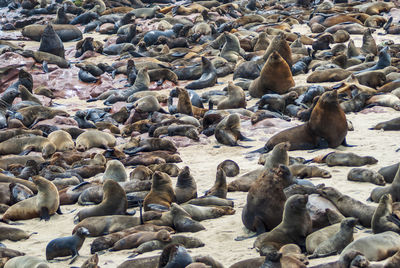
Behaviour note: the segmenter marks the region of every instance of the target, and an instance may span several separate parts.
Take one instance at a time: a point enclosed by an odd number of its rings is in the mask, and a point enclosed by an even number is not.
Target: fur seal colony
[[[70,257],[77,267],[360,267],[367,263],[374,267],[398,267],[400,252],[400,197],[396,188],[400,178],[399,158],[400,64],[400,1],[344,0],[260,0],[214,1],[132,0],[128,1],[98,0],[70,1],[0,0],[0,230],[0,267],[69,267]]]

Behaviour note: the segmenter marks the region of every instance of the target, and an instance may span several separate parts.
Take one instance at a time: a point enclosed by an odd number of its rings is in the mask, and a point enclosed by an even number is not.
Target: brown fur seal
[[[18,87],[18,91],[20,92],[20,96],[22,101],[31,101],[36,103],[40,105],[42,105],[41,101],[37,98],[30,92],[29,91],[26,87],[21,84]]]
[[[25,50],[21,52],[20,52],[22,56],[27,57],[32,57],[34,58],[36,62],[41,63],[46,62],[49,64],[56,64],[58,67],[63,68],[68,68],[70,67],[70,63],[63,58],[50,53],[39,51]]]
[[[360,168],[354,168],[349,171],[347,178],[349,181],[353,181],[368,182],[378,185],[383,186],[385,185],[385,181],[383,176],[377,172],[376,172],[372,170]]]
[[[354,240],[353,235],[353,230],[358,220],[354,218],[350,218],[342,221],[339,231],[333,235],[333,236],[319,244],[311,256],[308,256],[308,258],[317,258],[324,257],[335,254],[339,253],[350,243]]]
[[[51,108],[43,106],[31,106],[17,110],[17,118],[27,127],[33,127],[37,123],[42,120],[51,119],[58,115],[59,116],[69,117],[69,114],[65,111]]]
[[[378,207],[376,209],[372,218],[372,222],[371,224],[373,233],[377,234],[378,233],[382,233],[388,231],[393,231],[397,233],[399,233],[400,232],[400,228],[397,224],[392,221],[391,222],[391,217],[395,217],[392,214],[393,210],[392,205],[393,207],[393,202],[392,198],[390,194],[385,194],[380,198]]]
[[[82,39],[82,32],[74,25],[64,24],[60,25],[54,24],[56,25],[52,25],[53,28],[57,34],[63,42],[67,42],[76,39]],[[45,25],[34,24],[32,25],[25,26],[22,30],[22,35],[26,37],[30,38],[35,41],[39,42],[46,27]]]
[[[282,31],[276,35],[275,35],[264,54],[262,58],[263,62],[267,61],[271,54],[275,51],[277,51],[282,58],[286,61],[290,68],[293,64],[291,48],[290,47],[286,40],[285,35]]]
[[[331,178],[332,176],[329,171],[320,168],[316,166],[312,166],[301,164],[296,164],[294,165],[290,165],[289,168],[293,176],[297,176],[301,178],[310,178],[314,177]]]
[[[127,200],[125,192],[123,188],[116,182],[109,179],[104,182],[103,187],[103,199],[101,203],[95,206],[88,208],[83,209],[79,211],[75,218],[75,221],[81,221],[88,217],[108,215],[123,215],[126,213],[127,205]]]
[[[192,105],[192,103],[189,94],[187,90],[183,88],[177,87],[176,89],[178,93],[178,97],[177,112],[180,113],[193,116],[202,117],[203,117],[206,112],[207,112],[207,109],[197,107],[197,106]]]
[[[232,81],[229,81],[227,86],[228,96],[222,99],[218,104],[218,109],[227,109],[242,108],[246,108],[246,99],[245,94],[242,88],[238,86],[234,85]]]
[[[269,231],[276,227],[281,222],[284,209],[284,206],[286,199],[283,189],[291,184],[292,177],[288,168],[281,164],[280,167],[272,170],[267,170],[261,174],[259,178],[252,184],[247,196],[247,202],[242,213],[242,221],[246,228],[259,234]]]
[[[48,137],[49,141],[53,143],[56,147],[56,150],[60,152],[72,150],[75,148],[75,145],[70,134],[67,132],[62,130],[58,130],[49,134]]]
[[[346,255],[351,251],[358,251],[364,255],[369,261],[378,261],[383,260],[391,256],[399,250],[400,239],[400,235],[392,231],[388,231],[383,233],[371,235],[364,237],[358,239],[349,244],[341,253],[339,261],[343,262]]]
[[[46,260],[52,260],[57,257],[63,257],[67,256],[72,255],[72,259],[69,264],[73,263],[79,255],[78,252],[82,246],[87,235],[89,235],[89,231],[85,228],[81,226],[74,235],[66,237],[58,238],[54,239],[47,244],[46,249]]]
[[[339,210],[344,216],[349,217],[353,217],[359,219],[360,223],[364,226],[368,228],[371,226],[371,221],[375,208],[371,206],[363,204],[363,203],[354,199],[349,196],[341,194],[339,191],[332,187],[325,187],[319,190],[320,195],[325,198],[332,202]]]
[[[279,225],[269,232],[259,235],[254,243],[254,247],[258,248],[261,255],[266,257],[272,261],[277,260],[281,255],[277,252],[283,245],[290,244],[304,244],[306,237],[311,231],[311,220],[306,207],[308,199],[308,195],[293,195],[286,201],[284,209],[282,222]]]
[[[205,230],[205,227],[196,221],[192,219],[192,218],[189,213],[185,211],[182,207],[175,203],[171,203],[171,214],[173,221],[173,225],[174,229],[178,232],[197,232],[203,230]]]
[[[157,171],[153,173],[152,180],[152,184],[151,189],[149,193],[145,198],[143,203],[145,211],[153,210],[153,206],[160,206],[165,208],[168,210],[172,202],[176,201],[175,193],[172,186],[172,182],[169,176],[165,173]]]
[[[12,241],[16,241],[28,239],[32,234],[28,234],[28,233],[20,229],[9,227],[4,225],[0,225],[0,241],[7,240],[5,239]]]
[[[38,189],[37,195],[19,202],[11,206],[4,214],[1,221],[8,221],[25,220],[40,217],[40,219],[49,220],[51,215],[53,215],[59,208],[59,198],[58,191],[54,184],[42,177],[38,176],[34,176],[32,179]]]
[[[118,160],[111,160],[107,162],[106,169],[103,176],[103,181],[109,179],[113,180],[117,182],[123,182],[127,180],[127,176],[124,165]]]
[[[117,241],[114,245],[110,250],[111,251],[116,251],[126,249],[130,249],[135,248],[146,242],[154,240],[158,240],[162,242],[166,242],[166,243],[171,241],[171,237],[169,232],[166,230],[161,230],[157,232],[141,232],[132,234],[125,237]]]
[[[378,53],[378,51],[377,46],[373,37],[370,29],[369,29],[363,33],[363,43],[361,49],[363,53],[367,54],[372,53],[373,55],[377,55]]]
[[[337,93],[335,90],[323,93],[318,100],[316,105],[311,114],[310,119],[307,123],[285,130],[276,134],[270,138],[264,147],[267,151],[271,150],[275,145],[281,142],[288,141],[290,142],[290,150],[302,150],[328,146],[329,147],[334,148],[344,143],[348,128],[346,117],[344,112],[340,107],[337,97]],[[328,125],[326,118],[330,118]],[[327,145],[323,144],[327,141]]]
[[[185,86],[186,89],[201,89],[214,86],[217,81],[217,73],[215,68],[212,62],[205,57],[201,57],[202,63],[202,73],[201,77],[197,80],[190,83]]]
[[[225,39],[225,43],[223,47],[222,48],[220,56],[230,62],[237,62],[240,57],[240,43],[239,38],[234,35],[226,32],[224,33]]]
[[[192,175],[190,174],[190,170],[188,166],[185,166],[181,171],[178,176],[177,181],[175,188],[176,202],[179,204],[184,203],[194,198],[197,198],[197,187],[196,182]]]
[[[227,190],[226,175],[223,169],[217,169],[216,178],[215,182],[212,188],[208,190],[205,192],[205,196],[213,196],[226,199],[227,195]]]
[[[395,118],[391,120],[378,123],[378,124],[371,128],[372,129],[378,130],[382,129],[385,131],[396,130],[400,130],[400,116],[399,118]]]
[[[343,218],[343,219],[336,223],[320,229],[308,235],[306,239],[306,247],[307,253],[312,254],[318,246],[319,245],[330,238],[340,230],[341,221],[355,219],[353,218]]]
[[[114,136],[108,133],[96,130],[90,130],[85,132],[78,136],[76,140],[76,146],[77,150],[81,151],[85,151],[91,148],[95,147],[107,149],[110,147],[114,147],[116,143],[116,140]]]
[[[19,135],[30,134],[36,135],[38,136],[42,136],[43,132],[40,130],[30,130],[19,128],[11,128],[13,129],[8,129],[0,131],[0,142],[2,142]]]
[[[252,97],[259,98],[263,96],[264,94],[274,92],[280,94],[287,93],[288,89],[294,86],[295,84],[294,80],[293,80],[289,65],[287,63],[280,55],[277,51],[274,51],[269,57],[262,69],[259,77],[252,81],[249,87],[249,92]]]
[[[39,51],[46,52],[52,54],[53,54],[62,58],[65,58],[65,52],[63,44],[60,38],[56,33],[53,28],[52,24],[48,24],[45,28],[42,35],[40,43]]]
[[[177,149],[174,143],[168,140],[159,138],[147,138],[138,140],[133,141],[138,145],[124,150],[125,153],[131,155],[138,154],[136,153],[143,152],[164,151],[168,151],[173,153],[177,152]]]
[[[215,130],[215,137],[219,143],[226,145],[233,146],[240,146],[245,147],[243,146],[238,144],[238,140],[250,140],[246,138],[240,133],[240,118],[239,114],[235,113],[229,115],[219,122]]]
[[[307,77],[307,83],[313,83],[332,82],[337,82],[341,81],[345,79],[351,75],[350,71],[339,68],[332,68],[334,69],[321,70],[317,70]]]

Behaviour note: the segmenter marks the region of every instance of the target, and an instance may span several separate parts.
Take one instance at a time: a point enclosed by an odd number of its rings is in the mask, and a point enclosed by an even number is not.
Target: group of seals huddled
[[[81,1],[4,0],[0,2],[0,13],[9,12],[1,26],[8,39],[17,39],[10,30],[20,30],[24,40],[34,40],[34,45],[0,39],[0,209],[1,216],[0,240],[21,241],[42,235],[31,228],[30,222],[36,219],[50,229],[53,223],[73,213],[74,223],[70,236],[60,235],[46,241],[46,250],[35,256],[0,246],[0,267],[50,267],[49,262],[64,262],[58,257],[71,257],[70,264],[79,259],[84,267],[100,267],[119,250],[129,258],[117,267],[224,267],[211,256],[193,256],[185,249],[206,247],[213,242],[214,235],[202,239],[212,226],[206,221],[241,212],[241,225],[255,235],[233,234],[231,244],[254,238],[252,253],[259,253],[261,257],[238,261],[242,256],[233,256],[236,261],[231,267],[306,267],[312,259],[339,254],[338,259],[315,267],[400,267],[400,214],[399,201],[400,167],[397,163],[374,170],[379,158],[362,155],[349,131],[360,127],[347,119],[360,112],[400,111],[399,45],[385,37],[400,33],[398,18],[399,3],[391,1],[275,1],[206,1],[183,3],[168,0],[140,1],[87,0]],[[247,161],[253,161],[258,152],[260,168],[249,170],[245,162],[221,159],[215,166],[207,159],[207,171],[199,172],[195,160],[188,163],[181,147],[196,146],[197,159],[207,158],[201,155],[202,144],[213,154],[228,149],[234,159],[239,159],[238,153],[246,153]],[[379,204],[372,205],[353,197],[350,190],[333,187],[338,171],[345,170],[351,186],[363,181],[375,184],[368,200]],[[368,134],[400,130],[400,119],[396,118],[369,126]],[[318,157],[294,157],[294,150],[328,150]],[[87,107],[73,107],[66,102],[72,95],[84,100]],[[359,238],[354,233],[355,229],[371,228],[372,234]],[[158,256],[140,258],[135,256],[155,250],[163,250]],[[79,208],[63,214],[63,205],[74,205]],[[302,24],[309,30],[301,34],[292,29]],[[78,259],[81,248],[94,255]],[[326,185],[312,183],[314,178],[328,179]],[[262,140],[267,143],[260,149],[249,149]],[[260,131],[272,134],[266,142],[261,137]],[[232,191],[247,192],[232,199]],[[20,230],[7,225],[25,223]],[[95,237],[90,246],[85,243],[86,237]],[[211,180],[198,174],[212,174]],[[353,35],[362,35],[361,43]],[[303,121],[294,125],[291,119]],[[248,172],[240,175],[240,167]],[[233,226],[223,226],[225,232]]]

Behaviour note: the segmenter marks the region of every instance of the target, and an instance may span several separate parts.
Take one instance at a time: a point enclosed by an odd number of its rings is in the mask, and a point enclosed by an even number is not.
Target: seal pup
[[[197,198],[197,185],[195,180],[191,174],[190,175],[190,170],[188,166],[185,166],[179,173],[176,184],[175,189],[176,202],[179,204],[184,203],[192,199]]]
[[[155,232],[149,232],[147,231],[135,233],[127,236],[117,241],[110,250],[111,251],[116,251],[120,250],[136,248],[142,244],[149,241],[156,240],[166,243],[170,242],[171,240],[171,236],[170,234],[167,230],[163,229],[162,230]]]
[[[46,249],[46,260],[52,260],[57,257],[63,257],[67,256],[72,255],[72,259],[69,264],[73,263],[79,255],[78,251],[79,251],[83,244],[85,239],[89,235],[89,231],[85,228],[81,226],[74,235],[66,237],[58,238],[54,239],[47,244]]]
[[[193,262],[192,258],[189,254],[184,246],[180,244],[170,244],[164,248],[160,256],[159,262],[158,265],[159,268],[182,268],[186,267]]]
[[[65,52],[63,44],[60,38],[57,34],[50,23],[44,29],[40,42],[40,44],[39,51],[46,52],[60,57],[64,59],[65,59]]]
[[[32,256],[18,256],[11,259],[5,264],[4,268],[50,268],[50,267],[46,261],[40,258],[39,258]]]
[[[376,172],[372,170],[360,168],[354,168],[349,171],[347,178],[350,181],[369,182],[377,185],[384,186],[385,184],[385,180],[383,176],[377,172]]]
[[[375,211],[373,215],[371,224],[372,230],[374,234],[381,233],[388,231],[393,231],[400,234],[400,227],[397,225],[399,221],[394,219],[396,216],[392,215],[393,211],[393,202],[392,198],[390,194],[385,194],[379,199],[379,204]]]
[[[287,198],[284,209],[282,222],[270,232],[264,233],[258,236],[254,243],[254,247],[259,250],[261,256],[267,256],[268,259],[272,261],[278,260],[281,255],[277,251],[284,245],[293,243],[303,245],[307,235],[311,233],[312,226],[311,219],[307,211],[306,205],[308,201],[308,195],[299,195],[297,194]]]
[[[201,77],[197,80],[190,83],[185,86],[186,89],[201,89],[214,86],[217,81],[217,73],[215,68],[211,61],[209,61],[204,55],[201,59],[202,63],[202,73]]]
[[[108,215],[125,215],[127,207],[127,201],[126,194],[123,188],[115,180],[107,179],[103,185],[103,199],[100,204],[96,205],[92,207],[83,209],[78,212],[74,219],[75,222],[79,222],[86,218],[90,217]]]
[[[349,244],[354,240],[353,235],[353,230],[358,221],[358,220],[354,218],[344,219],[341,223],[339,231],[334,234],[333,236],[319,244],[311,256],[308,256],[309,259],[316,258],[325,257],[331,255],[339,253]]]
[[[238,61],[237,60],[241,58],[240,53],[240,48],[241,48],[239,40],[236,36],[230,33],[226,32],[224,34],[225,39],[225,43],[221,51],[220,56],[228,61],[228,62],[232,62],[236,63]]]
[[[145,211],[153,210],[154,207],[159,207],[168,210],[170,207],[172,202],[176,202],[176,198],[174,190],[172,186],[172,182],[169,176],[165,173],[159,171],[155,171],[152,176],[152,183],[151,190],[145,198],[143,203]]]
[[[378,130],[382,129],[385,131],[396,130],[400,130],[400,118],[395,118],[387,121],[381,122],[375,125],[374,127],[370,128],[371,129]]]
[[[11,206],[7,210],[3,215],[2,220],[4,222],[20,220],[25,220],[40,217],[41,221],[43,219],[47,221],[50,219],[50,215],[53,215],[59,208],[59,196],[58,191],[55,185],[50,181],[40,176],[34,176],[32,179],[38,189],[38,193],[34,196],[30,198],[21,201]]]
[[[219,143],[230,146],[240,146],[244,148],[249,148],[249,147],[238,144],[238,140],[243,141],[251,141],[251,140],[243,136],[240,132],[240,118],[239,114],[235,113],[229,115],[219,122],[215,129],[215,137]]]
[[[353,153],[348,153],[334,152],[325,156],[324,159],[325,163],[329,166],[359,166],[375,164],[379,161],[378,160],[371,156],[360,156]]]
[[[249,92],[252,97],[257,98],[261,98],[265,94],[270,93],[274,93],[283,94],[288,92],[289,88],[295,86],[295,83],[293,79],[289,65],[287,63],[276,50],[275,52],[274,50],[268,58],[261,71],[259,77],[252,81],[249,87]]]
[[[234,177],[238,175],[240,173],[240,169],[238,164],[232,160],[228,160],[230,159],[226,160],[225,160],[218,165],[217,168],[217,169],[222,168],[224,171],[226,175],[226,176],[230,177]]]
[[[221,198],[226,199],[227,195],[227,190],[226,175],[223,169],[219,168],[221,169],[217,169],[216,178],[215,182],[212,188],[208,190],[205,192],[205,196],[213,196]]]

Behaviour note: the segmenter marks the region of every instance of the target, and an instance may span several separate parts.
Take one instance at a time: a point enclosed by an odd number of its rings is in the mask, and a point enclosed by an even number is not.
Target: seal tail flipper
[[[246,236],[239,236],[234,239],[236,241],[241,241],[256,237],[257,237],[257,234],[252,234],[254,235]]]
[[[60,204],[56,212],[56,213],[60,215],[64,215],[63,214],[61,210],[61,206]]]
[[[42,207],[40,211],[40,220],[42,220],[49,221],[50,219],[49,211],[48,208],[44,207]]]
[[[385,31],[386,32],[387,32],[391,25],[393,21],[393,17],[390,17],[386,23],[383,27],[383,28]]]
[[[331,256],[337,253],[338,252],[334,251],[333,252],[322,254],[313,254],[309,256],[307,256],[308,259],[323,258]]]
[[[346,138],[345,137],[341,145],[345,146],[346,147],[356,147],[356,145],[351,145],[347,144]]]
[[[129,155],[130,156],[135,155],[135,154],[144,150],[142,147],[132,147],[134,148],[124,149],[123,151],[124,153]]]
[[[253,141],[255,140],[246,137],[241,134],[240,133],[239,140],[242,141]]]
[[[269,152],[271,150],[269,150],[264,147],[261,148],[250,152],[248,153],[257,153],[264,154]]]
[[[96,98],[93,98],[86,100],[86,102],[93,102],[99,100]]]

